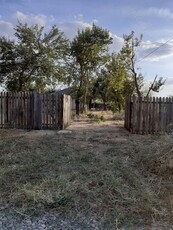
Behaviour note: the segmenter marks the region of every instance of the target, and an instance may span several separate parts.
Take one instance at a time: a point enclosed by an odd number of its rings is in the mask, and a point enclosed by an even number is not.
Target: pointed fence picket
[[[172,124],[172,128],[173,126],[173,98],[149,97],[139,97],[141,98],[134,96],[130,97],[127,97],[126,101],[125,114],[125,128],[133,133],[140,134],[151,134],[163,132],[169,132],[169,129]]]
[[[47,94],[43,94],[32,92],[0,92],[0,127],[5,129],[9,128],[26,129],[64,129],[70,124],[71,120],[71,97],[66,95]]]

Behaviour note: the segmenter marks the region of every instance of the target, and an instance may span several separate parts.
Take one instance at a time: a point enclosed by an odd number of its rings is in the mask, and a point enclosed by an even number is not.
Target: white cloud
[[[173,56],[173,40],[170,40],[170,41],[166,43],[166,40],[162,40],[164,39],[155,42],[147,41],[142,43],[139,52],[139,56],[140,56],[139,60],[144,59],[142,60],[151,61],[159,61],[159,60],[168,58]]]
[[[113,44],[110,45],[110,52],[116,52],[116,53],[120,51],[120,50],[123,46],[123,43],[124,41],[122,37],[118,37],[117,35],[110,32],[110,35],[113,39]]]
[[[126,8],[120,11],[119,13],[120,13],[127,16],[127,15],[132,16],[136,18],[137,17],[141,17],[141,16],[146,18],[148,16],[154,17],[152,16],[163,18],[173,19],[173,11],[167,8],[159,8],[155,7],[145,8],[138,8],[126,7]]]
[[[173,87],[173,83],[172,85],[170,84],[165,83],[164,87],[163,85],[162,88],[159,92],[160,93],[154,93],[154,96],[161,97],[166,97],[173,96],[173,89],[172,91]]]
[[[13,19],[14,17],[15,21],[19,21],[23,23],[26,23],[30,25],[35,24],[39,24],[41,26],[45,26],[47,22],[51,22],[55,20],[54,17],[55,16],[50,15],[49,17],[45,15],[41,14],[33,15],[35,14],[25,14],[19,11],[17,11],[13,16]]]
[[[0,21],[0,36],[2,36],[9,37],[9,38],[13,36],[14,31],[13,28],[13,24],[12,23],[1,20]]]
[[[76,21],[68,22],[56,23],[57,27],[62,31],[64,32],[67,37],[67,38],[72,39],[76,36],[78,29],[80,30],[86,28],[86,27],[90,27],[91,29],[92,25],[91,23],[90,23],[78,20],[74,20]]]
[[[158,16],[161,17],[168,18],[172,19],[173,17],[173,11],[169,10],[171,9],[165,8],[158,8],[150,7],[152,8],[148,8],[146,11],[147,14],[152,15]]]
[[[77,20],[82,21],[83,19],[83,14],[78,14],[74,16],[74,20],[76,20],[79,21]]]

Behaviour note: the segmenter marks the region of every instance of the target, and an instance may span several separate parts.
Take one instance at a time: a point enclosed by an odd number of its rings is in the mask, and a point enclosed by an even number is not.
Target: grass
[[[102,122],[106,121],[106,118],[102,115],[100,116],[96,114],[92,113],[88,113],[87,116],[89,118],[94,122],[99,122],[97,123]]]
[[[173,211],[173,194],[172,190],[173,168],[170,162],[173,158],[172,145],[172,139],[168,137],[156,136],[141,136],[129,135],[125,132],[121,131],[127,141],[118,142],[115,138],[109,138],[115,135],[112,130],[108,130],[102,129],[92,131],[74,132],[72,134],[54,135],[50,136],[46,135],[33,137],[24,135],[22,131],[12,130],[6,131],[0,130],[0,200],[1,204],[9,203],[14,209],[21,213],[29,215],[36,215],[39,210],[55,210],[64,213],[68,216],[69,212],[78,212],[93,217],[102,222],[103,226],[107,226],[108,229],[120,229],[123,227],[129,229],[135,229],[141,226],[150,226],[156,223],[161,226],[168,227],[173,225],[172,217]]]

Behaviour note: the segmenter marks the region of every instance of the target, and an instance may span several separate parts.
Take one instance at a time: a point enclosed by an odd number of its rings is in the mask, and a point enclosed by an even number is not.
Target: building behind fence
[[[169,98],[147,97],[143,97],[139,98],[135,96],[131,97],[126,98],[125,118],[125,128],[132,132],[132,133],[141,134],[151,134],[163,132],[168,132],[173,131],[173,130],[170,129],[173,127],[173,98]]]
[[[9,92],[0,92],[0,128],[8,128],[31,129],[63,129],[67,127],[70,123],[71,119],[71,97],[67,95],[61,95],[41,94],[33,92],[21,92],[17,93]]]

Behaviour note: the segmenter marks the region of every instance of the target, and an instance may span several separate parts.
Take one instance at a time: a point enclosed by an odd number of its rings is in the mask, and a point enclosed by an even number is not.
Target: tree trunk
[[[92,108],[92,98],[90,98],[89,103],[89,110],[93,109]]]
[[[107,104],[105,100],[103,103],[103,110],[106,111],[107,111]]]
[[[83,98],[83,104],[82,109],[82,113],[86,113],[87,111],[87,88],[86,88]],[[86,85],[86,87],[87,87],[87,86]]]
[[[79,115],[80,111],[80,103],[79,99],[77,99],[75,100],[76,108],[76,115]]]

